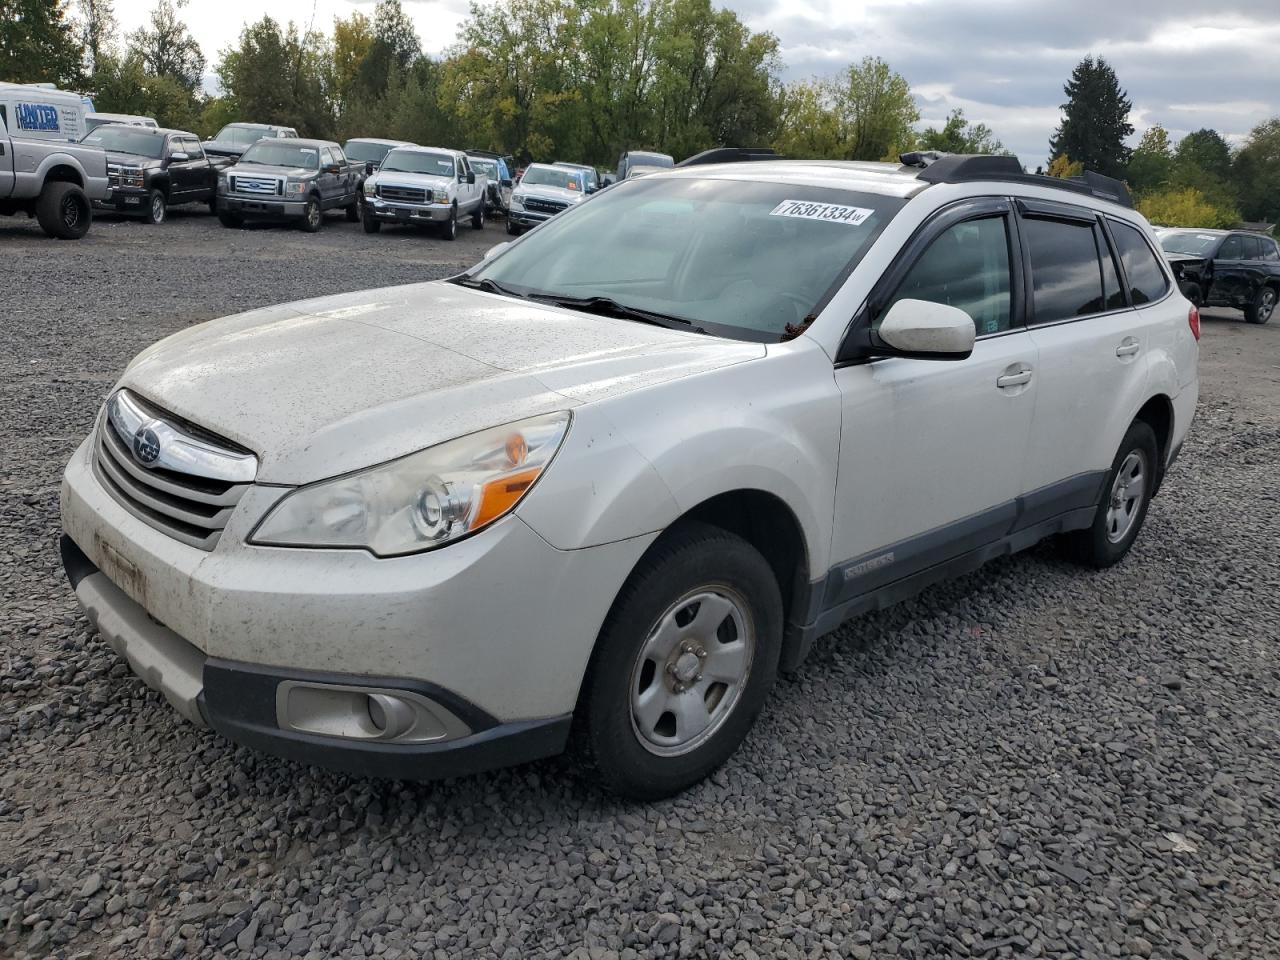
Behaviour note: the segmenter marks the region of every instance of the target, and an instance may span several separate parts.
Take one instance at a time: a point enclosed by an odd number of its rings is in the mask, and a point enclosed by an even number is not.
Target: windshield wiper
[[[482,278],[478,280],[467,277],[463,277],[451,281],[465,287],[508,296],[520,299],[529,299],[526,295],[517,292],[490,278]]]
[[[657,312],[622,304],[608,297],[596,296],[579,298],[553,295],[532,295],[531,299],[566,308],[623,319],[633,320],[670,329],[688,330],[696,333],[707,334],[706,330],[683,317]]]

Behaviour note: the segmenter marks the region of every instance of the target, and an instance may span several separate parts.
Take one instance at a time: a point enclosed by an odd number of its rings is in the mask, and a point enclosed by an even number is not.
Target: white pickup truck
[[[92,219],[92,202],[107,200],[109,193],[105,152],[101,149],[58,140],[10,136],[4,117],[0,115],[0,214],[13,215],[20,213],[35,217],[46,234],[63,239],[79,239],[87,233]]]
[[[472,228],[479,230],[484,228],[487,187],[487,177],[473,169],[466,154],[456,150],[414,146],[402,146],[389,151],[377,170],[364,181],[361,217],[366,233],[378,233],[383,223],[437,225],[444,240],[456,239],[460,219],[469,218]]]

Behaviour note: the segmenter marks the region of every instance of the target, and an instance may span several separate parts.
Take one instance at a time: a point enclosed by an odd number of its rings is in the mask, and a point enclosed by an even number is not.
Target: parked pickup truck
[[[389,153],[378,170],[363,183],[363,222],[366,233],[376,233],[384,222],[439,226],[443,237],[449,241],[456,238],[460,217],[470,217],[472,227],[478,230],[484,227],[487,186],[487,178],[473,170],[465,153],[455,150],[427,147],[399,147]]]
[[[1253,232],[1191,229],[1165,229],[1157,234],[1184,295],[1198,306],[1223,306],[1241,309],[1250,323],[1265,324],[1271,317],[1280,298],[1280,249],[1274,239]]]
[[[324,212],[343,208],[349,221],[359,220],[358,183],[364,169],[350,163],[337,142],[302,139],[272,139],[259,141],[248,148],[236,164],[218,176],[217,214],[224,227],[240,227],[246,219],[298,220],[303,230],[314,233],[322,227]]]
[[[97,127],[84,138],[83,143],[98,146],[107,152],[107,171],[111,190],[110,199],[96,203],[98,207],[129,213],[141,213],[149,223],[158,224],[165,222],[168,207],[182,204],[199,203],[207,205],[216,213],[216,188],[218,172],[231,164],[230,159],[206,157],[197,135],[186,131],[111,124]]]
[[[46,234],[60,239],[79,239],[87,233],[92,220],[92,202],[107,199],[109,192],[105,153],[98,147],[46,139],[30,139],[9,135],[4,118],[0,116],[0,214],[11,215],[22,213],[35,217]]]

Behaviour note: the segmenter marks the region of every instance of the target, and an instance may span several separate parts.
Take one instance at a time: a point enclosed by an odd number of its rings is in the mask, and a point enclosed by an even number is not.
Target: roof
[[[400,147],[407,152],[416,153],[443,153],[455,157],[463,154],[463,151],[458,150],[451,148],[442,148],[412,144]]]
[[[348,138],[347,143],[366,143],[393,146],[413,146],[412,142],[397,140],[379,138],[359,137]]]
[[[567,168],[579,169],[586,171],[593,171],[596,169],[589,165],[577,163],[561,161],[558,161],[551,165]]]
[[[258,143],[267,142],[273,145],[278,144],[295,144],[318,147],[324,146],[331,147],[339,146],[336,142],[327,140],[295,137],[296,138],[278,138],[267,141],[260,141]]]
[[[914,196],[930,185],[914,176],[919,171],[891,163],[848,161],[761,160],[748,163],[705,164],[689,167],[661,168],[661,176],[669,177],[753,180],[832,188],[861,190],[904,198]]]
[[[269,124],[250,122],[232,122],[224,125],[224,127],[232,127],[244,129],[293,129],[293,127],[283,124]]]
[[[97,129],[91,131],[90,135],[104,128],[114,126],[124,127],[134,133],[141,133],[162,136],[176,135],[199,139],[197,135],[189,131],[175,129],[117,123],[101,124]]]
[[[154,118],[144,115],[140,115],[100,112],[92,112],[85,114],[90,117],[132,120],[136,119],[143,120],[154,120]]]
[[[1213,228],[1177,227],[1162,227],[1158,230],[1163,233],[1193,233],[1217,236],[1222,236],[1227,234],[1231,231]]]

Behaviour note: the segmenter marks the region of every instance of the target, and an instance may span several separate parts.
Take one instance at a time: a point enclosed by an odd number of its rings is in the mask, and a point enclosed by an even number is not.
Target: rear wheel
[[[1245,310],[1246,319],[1251,323],[1258,324],[1264,324],[1268,322],[1275,310],[1277,302],[1277,291],[1275,287],[1267,286],[1260,290],[1251,304]]]
[[[323,225],[323,213],[318,199],[314,196],[309,198],[305,206],[301,226],[304,231],[310,233],[318,232]]]
[[[1097,568],[1105,568],[1117,563],[1129,552],[1141,529],[1148,509],[1158,467],[1158,445],[1154,431],[1145,421],[1136,421],[1129,428],[1108,474],[1093,523],[1088,529],[1074,532],[1067,536],[1066,543],[1069,553],[1079,562]]]
[[[353,223],[361,220],[361,211],[359,201],[353,201],[351,204],[344,208],[346,220]]]
[[[155,225],[162,224],[167,216],[167,202],[164,192],[158,189],[153,189],[149,191],[146,215],[147,222]]]
[[[38,223],[47,235],[61,239],[81,239],[87,232],[92,222],[92,208],[85,193],[75,184],[63,182],[46,183],[36,203],[36,215]]]
[[[782,634],[782,603],[778,584],[767,561],[747,541],[711,525],[691,524],[666,536],[636,568],[615,602],[599,638],[585,684],[580,718],[585,722],[585,743],[604,784],[616,793],[636,799],[655,799],[677,793],[704,778],[737,750],[762,707],[775,678]]]

